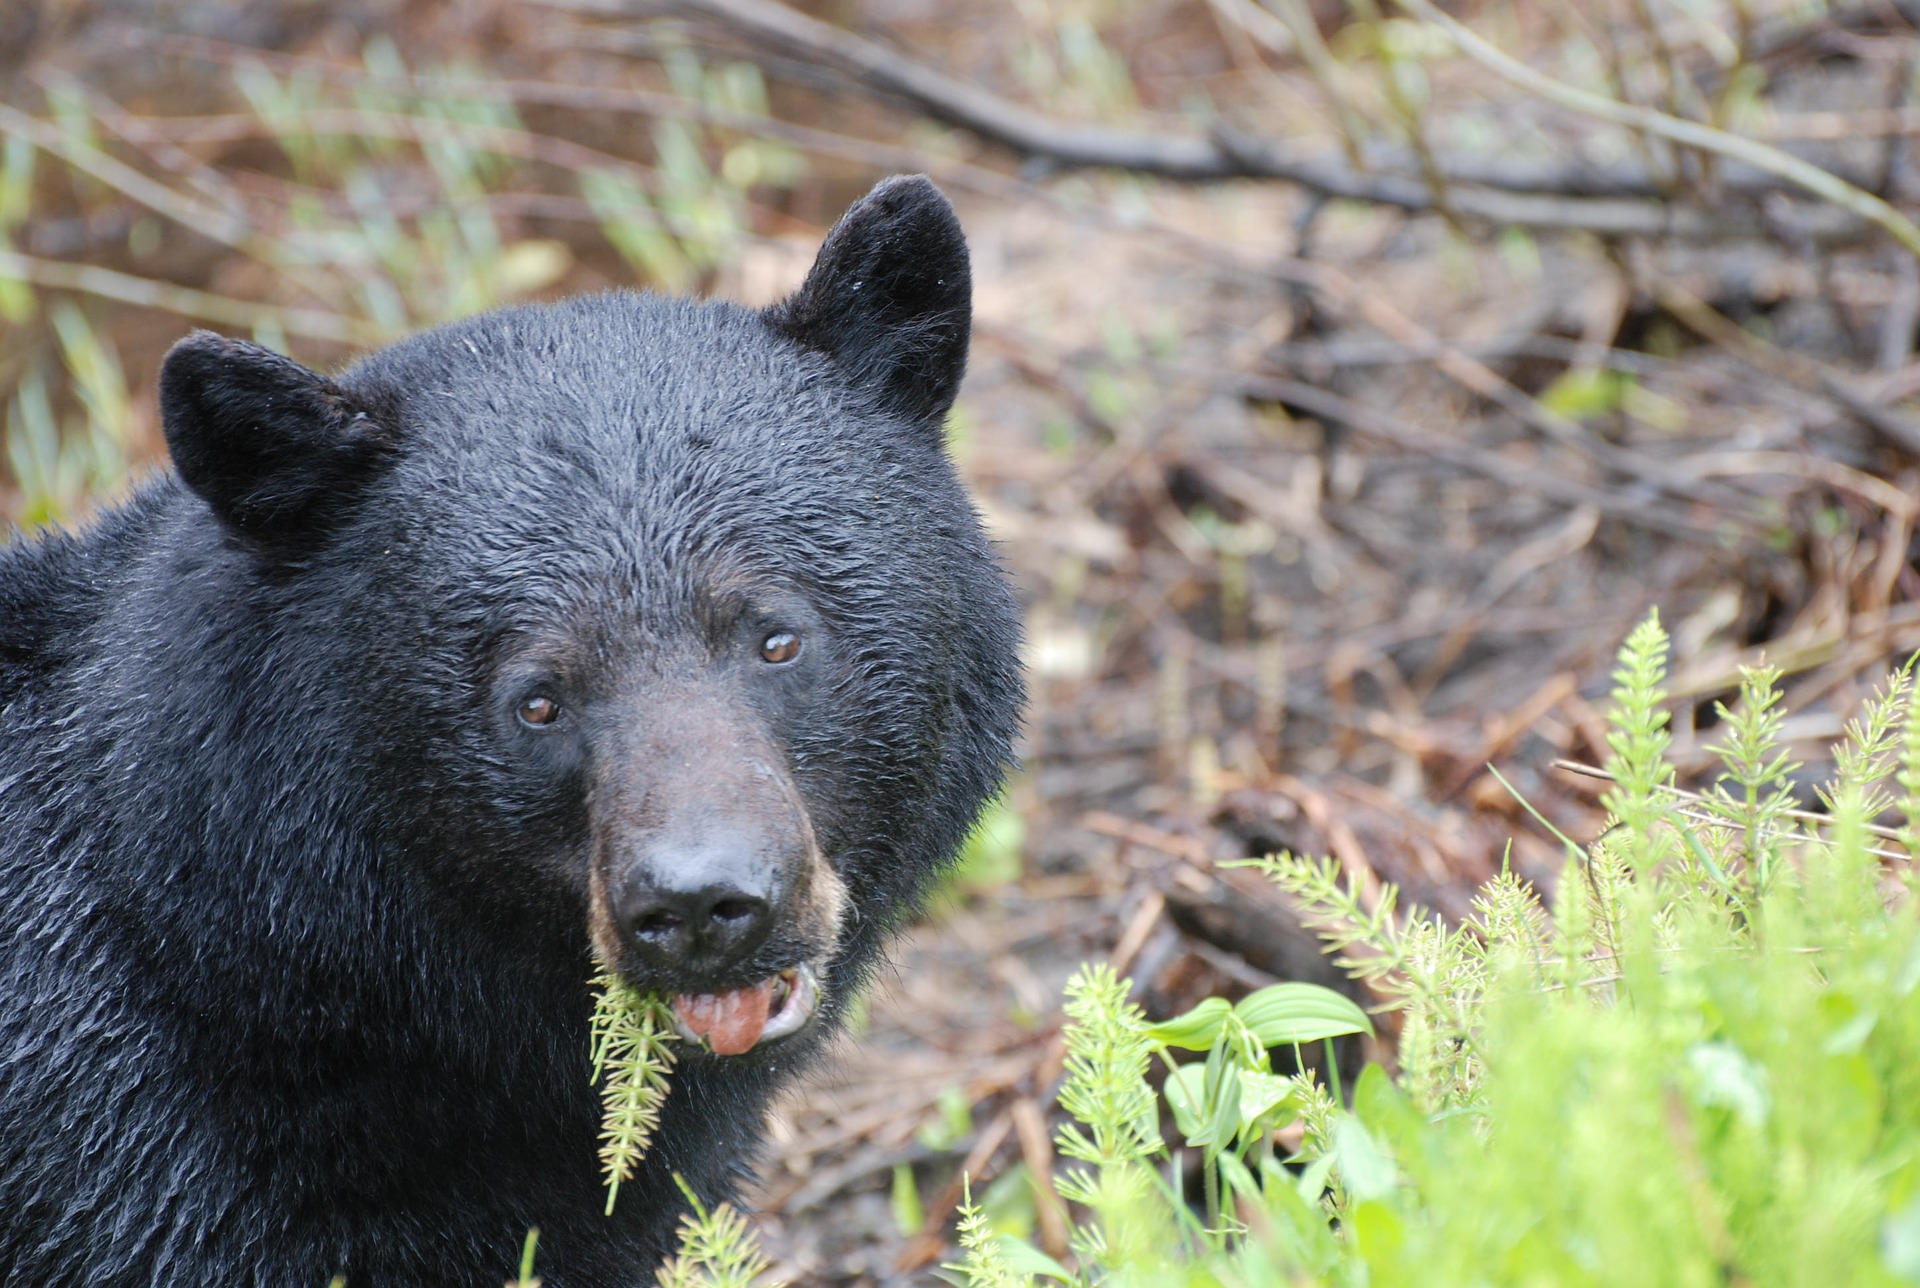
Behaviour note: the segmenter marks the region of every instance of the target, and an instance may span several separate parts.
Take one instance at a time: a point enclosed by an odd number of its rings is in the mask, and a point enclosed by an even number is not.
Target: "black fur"
[[[394,442],[394,431],[332,382],[261,346],[200,331],[174,347],[164,365],[160,385],[160,406],[170,452],[178,476],[234,528],[259,536],[296,529],[318,509],[351,501],[359,483],[381,467]]]
[[[175,349],[162,382],[166,429],[178,465],[75,536],[53,534],[0,549],[0,1282],[23,1284],[237,1284],[472,1285],[504,1281],[528,1226],[541,1227],[539,1272],[550,1288],[648,1282],[682,1208],[671,1173],[720,1200],[752,1160],[768,1096],[819,1044],[682,1064],[652,1156],[605,1219],[587,1066],[588,866],[604,784],[650,772],[631,738],[691,684],[772,740],[853,903],[825,985],[829,1022],[870,971],[888,932],[927,890],[1007,766],[1020,698],[1012,598],[933,430],[965,363],[966,255],[950,211],[929,183],[885,183],[841,221],[799,297],[769,313],[626,293],[497,312],[394,344],[329,381],[253,347],[200,334]],[[804,665],[755,669],[738,642],[772,620],[805,623]],[[511,715],[530,678],[566,697],[568,733],[533,738]]]
[[[971,319],[970,271],[963,233],[949,203],[924,177],[912,176],[886,180],[843,216],[829,235],[801,290],[769,314],[775,325],[799,341],[831,356],[852,379],[893,411],[934,423],[952,406],[964,373]]]

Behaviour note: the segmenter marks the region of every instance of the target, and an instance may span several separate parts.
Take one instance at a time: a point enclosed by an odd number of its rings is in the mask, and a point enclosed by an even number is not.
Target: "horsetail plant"
[[[621,1183],[631,1178],[651,1144],[668,1091],[674,1056],[671,1048],[675,1030],[666,1005],[656,997],[639,992],[610,970],[604,970],[592,983],[597,992],[590,1026],[592,1081],[601,1085],[603,1112],[600,1156],[608,1193],[606,1213],[611,1216]]]
[[[1774,670],[1745,670],[1735,703],[1719,708],[1721,779],[1704,795],[1674,785],[1662,699],[1668,640],[1652,618],[1624,646],[1615,678],[1609,824],[1586,846],[1564,837],[1569,863],[1543,890],[1506,869],[1483,889],[1464,925],[1399,907],[1393,886],[1351,883],[1337,864],[1282,855],[1258,861],[1397,1022],[1397,1069],[1366,1067],[1347,1101],[1332,1078],[1270,1073],[1269,1049],[1367,1025],[1340,995],[1283,984],[1231,1004],[1216,997],[1163,1024],[1147,1025],[1110,969],[1086,968],[1070,984],[1063,1153],[1094,1165],[1061,1181],[1060,1194],[1084,1207],[1068,1269],[966,1208],[957,1276],[969,1288],[1056,1283],[1233,1288],[1255,1283],[1488,1285],[1920,1283],[1920,929],[1909,856],[1920,841],[1920,710],[1912,667],[1897,671],[1830,751],[1835,769],[1816,809],[1797,809]],[[1176,1139],[1202,1153],[1205,1211],[1189,1201]],[[1164,1116],[1143,1074],[1154,1056],[1167,1064]],[[1176,1062],[1174,1051],[1206,1052],[1205,1061]]]
[[[708,1208],[677,1172],[674,1178],[692,1210],[682,1218],[676,1256],[656,1273],[657,1288],[747,1288],[770,1267],[746,1219],[728,1203]]]

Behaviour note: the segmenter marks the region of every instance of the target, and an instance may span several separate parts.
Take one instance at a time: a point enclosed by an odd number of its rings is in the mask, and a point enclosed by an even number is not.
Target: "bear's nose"
[[[775,899],[770,875],[755,870],[759,865],[713,862],[714,855],[667,857],[638,866],[613,892],[612,911],[623,937],[641,958],[656,969],[720,974],[741,962],[763,943],[772,925]]]

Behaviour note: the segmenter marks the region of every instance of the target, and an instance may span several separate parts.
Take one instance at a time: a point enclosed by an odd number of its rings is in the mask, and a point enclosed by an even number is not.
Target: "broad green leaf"
[[[1288,1100],[1292,1093],[1293,1085],[1290,1079],[1251,1069],[1243,1069],[1240,1074],[1240,1110],[1243,1128],[1250,1127],[1262,1117]]]
[[[1351,1217],[1355,1245],[1369,1267],[1378,1270],[1396,1266],[1401,1260],[1406,1241],[1406,1231],[1401,1218],[1382,1201],[1366,1200],[1356,1204]]]
[[[1237,1094],[1231,1098],[1237,1114],[1237,1126],[1216,1142],[1216,1108],[1224,1115],[1224,1109],[1207,1096],[1204,1063],[1190,1063],[1170,1071],[1163,1090],[1176,1124],[1189,1145],[1203,1147],[1217,1143],[1224,1145],[1236,1135],[1252,1129],[1262,1118],[1287,1102],[1292,1091],[1291,1080],[1257,1070],[1238,1069],[1238,1078],[1223,1082],[1223,1086],[1237,1084]]]
[[[1233,1009],[1245,1025],[1269,1047],[1305,1043],[1357,1033],[1373,1033],[1373,1025],[1364,1011],[1348,997],[1319,985],[1289,981],[1263,988],[1242,999]]]
[[[1208,1079],[1209,1103],[1207,1108],[1210,1112],[1206,1143],[1217,1149],[1224,1149],[1237,1135],[1241,1126],[1241,1086],[1238,1067],[1223,1060],[1219,1077]]]
[[[1916,1198],[1902,1209],[1886,1217],[1881,1227],[1880,1252],[1882,1261],[1886,1269],[1905,1283],[1920,1285],[1920,1198]]]

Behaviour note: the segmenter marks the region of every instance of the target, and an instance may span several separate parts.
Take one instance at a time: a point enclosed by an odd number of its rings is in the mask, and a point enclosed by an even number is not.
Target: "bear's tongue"
[[[680,994],[674,998],[673,1007],[685,1028],[696,1037],[704,1038],[713,1052],[719,1055],[737,1055],[751,1050],[761,1037],[769,1017],[777,976],[756,985],[715,994]]]

